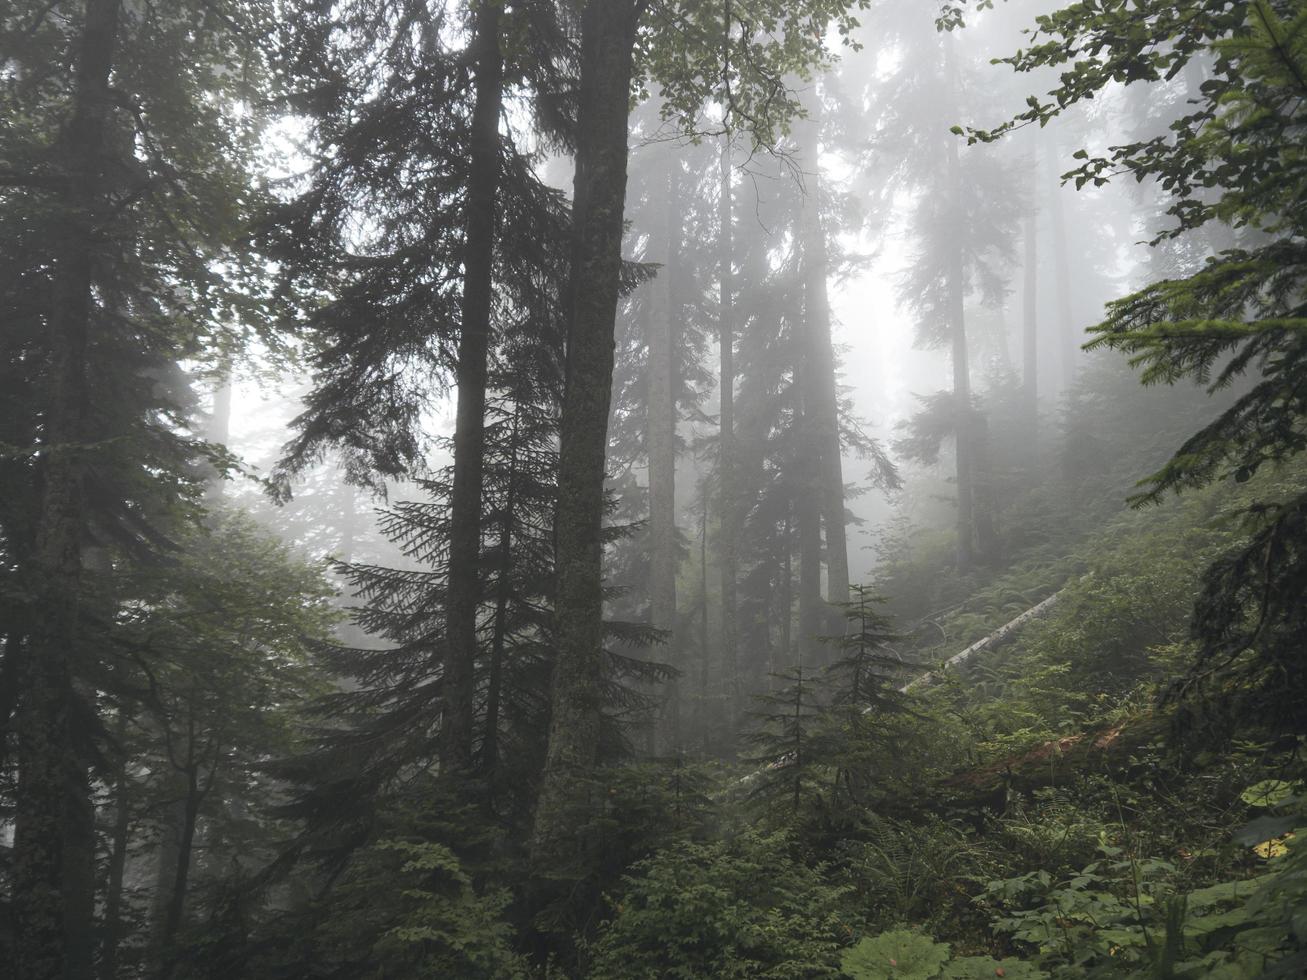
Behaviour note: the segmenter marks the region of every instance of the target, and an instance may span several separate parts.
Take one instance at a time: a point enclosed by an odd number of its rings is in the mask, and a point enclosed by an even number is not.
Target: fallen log
[[[929,686],[939,681],[947,670],[961,665],[980,653],[1000,645],[1013,637],[1015,633],[1028,623],[1045,615],[1059,600],[1067,590],[1063,589],[1054,593],[1036,605],[1025,611],[998,629],[951,657],[935,670],[927,672],[898,688],[901,693],[908,693],[919,688]]]

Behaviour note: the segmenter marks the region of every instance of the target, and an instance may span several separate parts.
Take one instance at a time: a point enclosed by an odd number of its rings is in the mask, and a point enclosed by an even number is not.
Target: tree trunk
[[[809,404],[812,408],[811,429],[819,453],[820,507],[826,542],[827,601],[832,604],[849,602],[849,578],[845,508],[834,357],[827,283],[828,273],[827,239],[821,221],[821,181],[817,152],[820,136],[821,104],[814,98],[810,107],[805,145],[812,149],[812,170],[800,217],[803,260],[805,355],[811,365],[804,375],[810,386],[804,393],[805,415]],[[830,610],[827,619],[831,633],[842,629],[843,617],[839,610]]]
[[[1062,382],[1064,390],[1069,390],[1074,383],[1078,356],[1076,331],[1072,310],[1072,296],[1065,211],[1062,190],[1056,167],[1056,152],[1048,152],[1045,156],[1052,228],[1056,300],[1058,313],[1057,334],[1057,347],[1061,354]]]
[[[182,923],[189,882],[199,810],[206,791],[200,787],[197,769],[191,768],[187,773],[186,795],[182,805],[182,816],[175,865],[168,895],[162,940],[162,945],[169,965],[176,958],[168,952]],[[165,968],[165,976],[172,971]]]
[[[49,397],[43,456],[44,488],[39,516],[33,587],[38,605],[24,667],[22,706],[17,726],[19,775],[16,803],[12,888],[16,942],[13,970],[15,980],[50,980],[64,976],[68,959],[65,931],[64,844],[72,818],[85,804],[70,719],[81,588],[81,549],[84,519],[82,444],[89,440],[86,423],[89,410],[87,347],[92,309],[92,277],[102,208],[103,149],[112,99],[108,88],[118,35],[119,0],[88,0],[78,49],[73,107],[64,142],[68,174],[48,330],[50,349]]]
[[[1022,346],[1023,360],[1022,389],[1023,412],[1027,429],[1026,451],[1032,460],[1036,458],[1038,435],[1038,318],[1037,310],[1038,272],[1037,211],[1033,207],[1025,214],[1023,234],[1024,244],[1022,316],[1023,320]]]
[[[950,243],[947,268],[949,321],[950,325],[953,381],[953,398],[956,421],[957,569],[965,573],[972,567],[975,557],[975,495],[974,478],[975,468],[969,362],[964,305],[965,281],[961,243]],[[948,182],[951,207],[955,216],[962,216],[962,185],[957,140],[950,137],[947,147]],[[946,52],[951,52],[951,45],[946,39]]]
[[[735,378],[734,355],[735,332],[734,301],[734,263],[731,136],[725,133],[720,153],[719,190],[719,350],[719,474],[720,486],[719,547],[721,586],[720,652],[727,709],[727,740],[734,743],[741,695],[738,659],[738,567],[737,550],[739,495],[734,423],[734,392]]]
[[[788,666],[791,661],[794,595],[793,576],[793,514],[787,511],[784,525],[783,540],[783,557],[780,626],[781,630],[780,647],[781,664]],[[775,665],[771,663],[769,670],[768,689],[771,690],[774,681]]]
[[[168,921],[174,893],[186,817],[186,784],[169,759],[164,761],[168,769],[166,780],[167,792],[173,796],[162,809],[154,875],[154,887],[151,911],[149,944],[147,949],[146,968],[148,974],[157,976],[163,971],[167,958],[167,944],[169,937]]]
[[[532,857],[537,872],[557,863],[572,864],[585,853],[589,774],[597,760],[604,682],[601,526],[604,508],[605,458],[614,356],[614,327],[621,273],[621,251],[628,153],[628,119],[634,43],[639,7],[637,0],[589,0],[581,16],[581,63],[574,202],[574,233],[570,293],[571,314],[566,355],[566,380],[560,434],[559,495],[555,524],[556,587],[555,610],[557,648],[553,670],[549,743],[533,832]]]
[[[675,395],[676,259],[680,247],[679,162],[669,158],[665,192],[662,269],[651,284],[648,349],[647,443],[649,480],[651,551],[650,588],[652,626],[668,631],[668,660],[677,661],[677,638],[673,633],[676,621],[676,568],[677,540],[675,518],[676,413]],[[675,679],[668,683],[662,740],[674,748],[679,747],[679,691]]]
[[[467,205],[461,328],[456,373],[457,399],[450,523],[446,648],[442,674],[441,765],[445,771],[468,771],[472,763],[477,642],[477,612],[481,597],[479,562],[481,542],[482,465],[492,289],[493,256],[500,161],[499,126],[502,108],[503,62],[499,39],[501,10],[499,0],[486,0],[476,6],[473,46],[477,56],[474,71],[475,98]]]
[[[698,726],[700,736],[703,741],[703,755],[707,757],[711,749],[711,741],[709,735],[709,694],[711,665],[709,620],[707,534],[709,520],[710,494],[707,485],[703,486],[702,513],[700,532],[700,571],[699,594],[700,616],[699,631],[700,661]]]

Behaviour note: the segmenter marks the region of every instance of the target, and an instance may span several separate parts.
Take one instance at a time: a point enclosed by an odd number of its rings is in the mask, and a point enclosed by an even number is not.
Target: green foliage
[[[676,845],[636,865],[621,894],[614,899],[614,915],[593,943],[588,975],[599,980],[648,980],[709,978],[838,978],[838,948],[851,936],[856,920],[849,917],[847,888],[828,884],[818,869],[810,868],[795,856],[793,841],[784,835],[747,833],[727,842]]]
[[[883,933],[873,938],[864,938],[854,947],[843,952],[841,968],[855,980],[888,980],[899,977],[909,980],[925,980],[938,976],[949,955],[949,945],[936,942],[916,931],[901,929]]]
[[[315,941],[317,956],[335,968],[362,977],[467,978],[471,980],[510,980],[527,976],[525,964],[512,949],[512,930],[501,916],[510,899],[506,892],[479,893],[457,857],[446,846],[430,841],[391,838],[366,849],[325,901]]]
[[[868,815],[854,837],[840,842],[835,851],[838,881],[848,882],[861,907],[870,910],[877,924],[888,926],[897,922],[915,922],[936,930],[957,929],[963,920],[976,918],[969,898],[1004,867],[1000,852],[954,824],[934,816],[915,814],[912,819],[892,820]]]
[[[1135,503],[1155,503],[1164,495],[1228,479],[1243,484],[1262,468],[1282,465],[1306,449],[1307,398],[1299,381],[1307,367],[1307,325],[1301,299],[1307,268],[1302,246],[1304,216],[1301,204],[1307,180],[1298,138],[1307,108],[1307,7],[1299,0],[1224,2],[1220,0],[1146,1],[1133,5],[1074,4],[1039,19],[1029,47],[1005,60],[1019,71],[1070,64],[1047,102],[1031,96],[1028,110],[992,132],[971,130],[970,140],[990,141],[1019,124],[1047,122],[1069,105],[1091,98],[1110,82],[1146,83],[1178,75],[1192,59],[1210,58],[1211,68],[1190,109],[1164,136],[1113,145],[1105,157],[1078,151],[1083,164],[1069,175],[1078,184],[1102,184],[1119,172],[1158,182],[1168,195],[1175,224],[1157,240],[1219,223],[1228,226],[1238,245],[1213,256],[1196,273],[1156,282],[1110,305],[1091,345],[1126,352],[1146,384],[1189,380],[1214,392],[1242,385],[1232,405],[1183,443],[1168,463],[1150,477]],[[1299,486],[1294,493],[1247,506],[1248,543],[1211,565],[1196,605],[1195,632],[1202,645],[1189,689],[1219,678],[1225,699],[1296,732],[1305,729],[1298,641],[1307,625],[1298,599],[1307,583],[1307,497]]]
[[[999,977],[1015,980],[1033,980],[1047,975],[1034,964],[1015,958],[999,960],[986,956],[971,956],[951,958],[949,944],[936,942],[919,932],[907,929],[897,929],[864,939],[843,954],[842,965],[844,972],[855,980],[927,980],[938,977],[947,980],[978,980]]]
[[[705,0],[653,4],[648,27],[638,39],[636,80],[643,98],[655,86],[663,101],[663,116],[675,120],[686,133],[702,134],[704,107],[714,103],[723,107],[725,119],[711,124],[714,131],[746,129],[756,146],[775,147],[790,130],[792,119],[806,115],[792,86],[795,76],[807,80],[834,61],[824,42],[827,31],[833,26],[847,45],[858,24],[854,11],[868,6],[868,0],[806,0],[799,4],[776,0],[721,4]]]

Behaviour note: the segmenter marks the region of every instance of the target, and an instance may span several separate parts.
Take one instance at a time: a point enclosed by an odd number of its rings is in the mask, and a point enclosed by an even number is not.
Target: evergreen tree
[[[190,389],[177,364],[239,347],[226,322],[236,315],[258,330],[259,259],[246,251],[245,224],[262,196],[251,175],[266,89],[266,61],[255,39],[267,34],[271,11],[259,2],[135,7],[110,0],[9,4],[0,18],[4,126],[0,135],[0,321],[4,321],[4,559],[6,586],[3,720],[17,750],[14,893],[16,930],[15,975],[24,978],[90,972],[91,859],[90,769],[107,742],[94,697],[106,674],[105,613],[93,593],[107,594],[115,557],[134,564],[165,552],[179,519],[198,500],[204,445],[189,432]],[[92,554],[98,547],[113,553],[109,562]]]
[[[1221,224],[1256,233],[1256,241],[1215,254],[1195,273],[1156,282],[1110,305],[1092,345],[1127,351],[1147,383],[1194,380],[1214,392],[1230,387],[1248,373],[1253,383],[1229,407],[1185,442],[1167,465],[1150,477],[1135,503],[1158,502],[1165,494],[1226,479],[1245,482],[1260,468],[1287,460],[1301,450],[1301,322],[1298,200],[1301,181],[1292,136],[1302,109],[1307,13],[1296,0],[1226,4],[1195,0],[1179,4],[1148,4],[1136,11],[1065,8],[1038,20],[1038,30],[1050,39],[1005,60],[1019,71],[1065,64],[1083,46],[1099,50],[1099,59],[1077,64],[1045,98],[1032,97],[1029,110],[994,130],[969,132],[973,141],[991,141],[1022,122],[1044,123],[1113,80],[1145,84],[1176,76],[1195,58],[1211,55],[1211,73],[1189,112],[1172,124],[1169,135],[1125,142],[1100,155],[1077,151],[1081,165],[1069,174],[1078,186],[1103,183],[1120,170],[1162,185],[1169,195],[1170,227],[1157,230],[1158,242]],[[1254,704],[1293,730],[1301,730],[1300,659],[1289,651],[1303,626],[1297,597],[1304,583],[1302,537],[1303,498],[1258,502],[1248,512],[1250,544],[1212,565],[1196,607],[1195,632],[1203,647],[1191,681],[1202,682],[1214,677],[1237,677],[1235,701]]]

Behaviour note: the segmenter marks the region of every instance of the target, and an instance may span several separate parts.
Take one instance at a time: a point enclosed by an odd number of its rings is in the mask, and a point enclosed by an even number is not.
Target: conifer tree
[[[88,972],[92,870],[90,772],[107,742],[96,702],[114,647],[103,642],[105,609],[92,594],[106,594],[118,560],[133,565],[158,558],[178,523],[195,516],[204,446],[187,428],[192,393],[177,362],[239,347],[224,321],[244,315],[252,332],[259,328],[258,260],[244,252],[246,222],[263,197],[250,174],[266,90],[266,59],[252,39],[267,34],[269,10],[260,3],[234,4],[225,12],[205,3],[137,7],[110,0],[81,3],[17,3],[0,12],[0,57],[5,64],[0,132],[0,251],[0,358],[6,378],[3,543],[5,574],[26,583],[5,610],[3,721],[17,748],[15,897],[18,942],[13,970],[23,978]]]
[[[1046,97],[1033,96],[1026,111],[993,130],[969,130],[970,141],[993,141],[1022,123],[1044,124],[1115,79],[1144,86],[1177,76],[1195,58],[1211,55],[1211,72],[1187,113],[1171,125],[1169,133],[1117,144],[1103,154],[1076,151],[1081,164],[1067,175],[1079,187],[1104,184],[1121,171],[1163,185],[1172,224],[1155,230],[1156,243],[1225,225],[1252,234],[1247,245],[1223,249],[1198,270],[1155,282],[1109,305],[1092,345],[1126,351],[1146,383],[1192,380],[1216,393],[1250,374],[1251,385],[1228,408],[1186,441],[1134,499],[1137,504],[1156,502],[1168,494],[1226,479],[1244,481],[1300,452],[1303,338],[1299,207],[1301,179],[1293,136],[1301,122],[1303,78],[1307,76],[1307,12],[1299,2],[1188,0],[1098,11],[1072,5],[1038,20],[1038,33],[1048,39],[1004,60],[1019,72],[1066,64],[1085,47],[1100,52],[1094,60],[1075,63]],[[1222,677],[1234,699],[1294,731],[1302,731],[1300,657],[1290,649],[1302,633],[1304,499],[1256,503],[1248,512],[1250,543],[1211,565],[1195,609],[1194,630],[1202,649],[1190,685]]]

